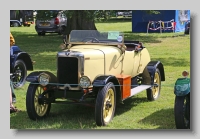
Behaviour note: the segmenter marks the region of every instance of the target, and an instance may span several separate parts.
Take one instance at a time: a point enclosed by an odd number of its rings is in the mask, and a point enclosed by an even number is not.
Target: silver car
[[[60,35],[64,33],[66,29],[67,23],[67,18],[63,12],[64,11],[52,10],[48,13],[52,14],[49,16],[52,17],[51,19],[47,20],[40,20],[42,19],[38,20],[36,18],[35,25],[35,29],[39,36],[40,35],[45,35],[45,33],[58,33]]]

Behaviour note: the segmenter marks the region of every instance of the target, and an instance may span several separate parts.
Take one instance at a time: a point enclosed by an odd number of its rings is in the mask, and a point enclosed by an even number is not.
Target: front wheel
[[[116,102],[116,93],[114,85],[112,82],[110,82],[107,84],[102,88],[100,88],[98,93],[95,108],[95,116],[96,124],[99,126],[104,126],[108,124],[113,118],[115,112]]]
[[[44,94],[44,91],[42,86],[38,84],[30,84],[27,91],[26,98],[26,107],[29,118],[33,120],[41,119],[49,115],[50,110],[51,106],[51,103],[45,103],[45,99],[47,99],[49,98],[49,94],[48,93]]]
[[[175,99],[174,112],[175,116],[175,120],[176,128],[179,129],[189,129],[190,127],[190,99],[189,94],[186,96],[176,96]]]
[[[157,100],[158,99],[160,95],[161,85],[161,77],[159,69],[157,68],[154,75],[153,84],[151,88],[147,89],[146,93],[147,91],[147,99],[151,101]]]

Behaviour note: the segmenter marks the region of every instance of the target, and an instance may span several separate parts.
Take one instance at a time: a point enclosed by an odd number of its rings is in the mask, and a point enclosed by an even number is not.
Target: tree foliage
[[[96,30],[95,21],[95,20],[99,20],[102,19],[106,20],[114,16],[116,16],[116,14],[119,10],[38,10],[37,12],[36,19],[42,20],[46,20],[51,19],[51,18],[56,16],[57,12],[62,11],[67,17],[67,27],[66,32],[67,36],[69,34],[71,30]],[[159,11],[151,10],[145,10],[143,11],[149,14],[159,14]],[[120,10],[121,13],[122,12],[126,12],[131,10]]]

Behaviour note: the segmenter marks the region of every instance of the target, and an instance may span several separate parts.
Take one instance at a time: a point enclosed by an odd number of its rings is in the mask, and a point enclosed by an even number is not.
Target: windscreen
[[[123,43],[124,39],[124,34],[122,32],[116,31],[105,31],[89,30],[72,30],[70,34],[70,43],[105,43],[114,44]]]

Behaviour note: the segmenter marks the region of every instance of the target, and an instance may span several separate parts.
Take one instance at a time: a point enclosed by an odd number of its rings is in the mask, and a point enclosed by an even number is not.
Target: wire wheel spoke
[[[34,104],[36,113],[40,116],[44,116],[45,115],[48,108],[48,104],[40,104],[39,101],[39,97],[43,97],[48,98],[48,94],[47,94],[44,96],[42,96],[43,90],[41,86],[38,86],[38,88],[36,90],[34,98]]]
[[[113,112],[114,98],[114,93],[112,89],[109,89],[105,97],[104,105],[103,110],[103,116],[105,121],[109,121],[109,120],[111,117]]]

